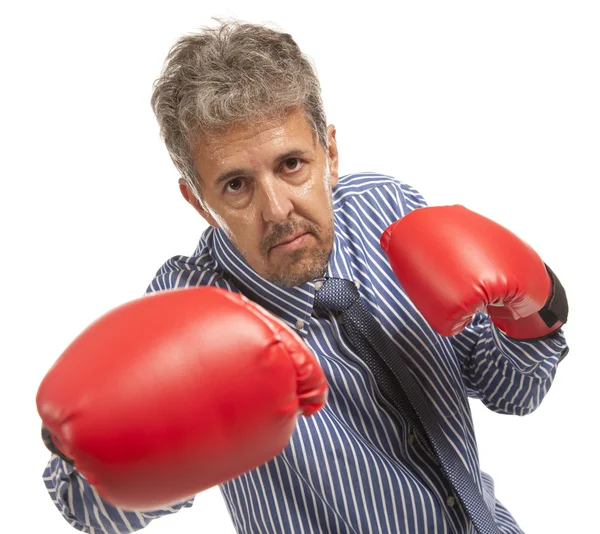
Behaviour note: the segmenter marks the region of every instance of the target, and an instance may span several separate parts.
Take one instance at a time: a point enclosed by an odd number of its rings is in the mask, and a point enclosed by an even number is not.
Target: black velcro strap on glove
[[[50,431],[44,427],[42,427],[41,432],[42,441],[43,441],[46,447],[49,451],[58,456],[71,466],[74,466],[74,462],[60,451],[52,439]]]
[[[548,327],[552,327],[559,320],[563,324],[567,322],[568,314],[568,302],[565,290],[560,281],[553,271],[545,263],[545,266],[550,277],[552,286],[550,294],[543,308],[538,312],[543,321]]]

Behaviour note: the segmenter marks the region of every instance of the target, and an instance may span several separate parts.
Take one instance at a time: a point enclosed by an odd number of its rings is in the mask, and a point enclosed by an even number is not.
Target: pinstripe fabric
[[[474,531],[438,467],[435,459],[410,426],[381,396],[371,373],[349,343],[343,331],[327,312],[313,310],[315,281],[285,289],[265,281],[252,270],[220,230],[208,228],[192,256],[176,256],[165,262],[149,285],[148,293],[176,288],[208,284],[243,293],[294,327],[315,353],[326,374],[331,389],[326,406],[312,418],[301,418],[289,444],[275,459],[220,487],[236,529],[242,533],[378,533],[422,533],[470,534]],[[355,280],[365,303],[399,350],[406,352],[414,375],[440,418],[441,426],[475,480],[503,533],[522,533],[516,521],[496,497],[492,477],[481,471],[468,398],[478,399],[497,413],[524,415],[536,410],[552,383],[559,361],[568,348],[562,330],[542,341],[519,342],[508,339],[481,313],[462,333],[451,338],[441,338],[426,323],[399,286],[378,242],[384,228],[411,210],[426,205],[417,190],[389,176],[363,172],[342,177],[334,190],[335,241],[326,276]],[[128,532],[142,528],[154,519],[192,505],[193,500],[168,509],[142,514],[125,513],[102,502],[92,488],[60,459],[53,456],[44,473],[45,483],[60,512],[73,527],[91,533]]]

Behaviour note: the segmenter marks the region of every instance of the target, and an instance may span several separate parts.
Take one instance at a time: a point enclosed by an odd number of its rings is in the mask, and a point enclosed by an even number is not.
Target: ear
[[[328,125],[328,152],[329,164],[331,179],[331,186],[335,187],[337,184],[339,176],[338,169],[338,151],[336,137],[336,130],[334,125]]]
[[[205,209],[201,201],[196,197],[194,193],[182,177],[178,181],[180,191],[185,200],[206,220],[208,224],[216,228],[219,227],[216,221],[212,215]]]

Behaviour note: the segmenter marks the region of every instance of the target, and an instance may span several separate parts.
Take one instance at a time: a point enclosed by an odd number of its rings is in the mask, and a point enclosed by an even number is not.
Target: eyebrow
[[[223,182],[237,177],[241,175],[250,174],[248,170],[241,168],[237,168],[228,171],[219,175],[215,180],[213,184],[217,186]],[[278,156],[274,161],[275,164],[278,164],[288,159],[299,157],[306,157],[311,153],[307,150],[299,149],[294,149],[289,151]]]

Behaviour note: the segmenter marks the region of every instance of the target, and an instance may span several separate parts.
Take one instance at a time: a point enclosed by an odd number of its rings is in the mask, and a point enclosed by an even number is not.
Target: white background
[[[175,170],[162,143],[149,103],[152,83],[170,46],[180,35],[212,22],[212,16],[237,17],[253,22],[273,22],[290,33],[318,67],[329,122],[337,125],[341,172],[371,170],[395,175],[419,189],[431,204],[461,203],[511,228],[533,246],[560,277],[568,292],[572,312],[566,332],[572,349],[540,409],[525,418],[498,415],[473,402],[483,468],[495,478],[497,493],[529,534],[598,532],[598,445],[592,440],[598,428],[598,277],[596,263],[599,234],[597,184],[600,173],[600,16],[595,1],[413,2],[382,3],[280,2],[195,2],[17,2],[4,4],[0,13],[0,72],[2,280],[2,460],[0,532],[18,524],[18,532],[71,532],[46,493],[41,477],[48,455],[39,438],[39,420],[35,407],[36,388],[47,370],[71,340],[94,319],[112,307],[141,295],[160,264],[173,255],[191,253],[205,224],[179,194]],[[220,493],[216,489],[197,496],[194,508],[156,521],[146,529],[149,533],[233,533]]]

